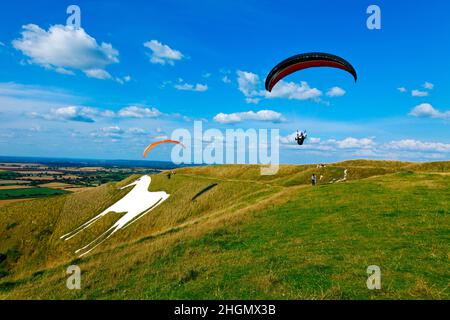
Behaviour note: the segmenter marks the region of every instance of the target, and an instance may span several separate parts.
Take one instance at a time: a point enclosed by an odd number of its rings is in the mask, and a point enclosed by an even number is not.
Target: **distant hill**
[[[137,160],[113,160],[91,159],[82,159],[60,158],[31,157],[30,157],[0,156],[0,163],[6,162],[11,163],[39,163],[51,166],[97,166],[120,167],[138,167],[158,169],[174,169],[184,166],[175,165],[174,163],[165,161]]]
[[[120,213],[109,215],[78,236],[64,243],[59,238],[122,198],[129,190],[118,189],[139,177],[132,176],[119,183],[112,183],[78,193],[14,203],[0,207],[0,299],[341,299],[449,299],[448,282],[450,272],[448,266],[450,237],[450,162],[414,163],[383,161],[353,160],[327,165],[322,169],[314,165],[283,165],[276,176],[260,176],[260,166],[241,165],[207,166],[176,169],[170,180],[164,172],[152,176],[150,191],[164,191],[170,194],[170,198],[142,219],[114,235],[88,255],[80,259],[73,252],[95,238],[121,217]],[[66,268],[74,263],[82,269],[82,290],[69,291],[66,287]],[[366,270],[369,265],[379,265],[382,275],[382,289],[371,291],[366,288]],[[312,173],[317,174],[318,184],[315,188],[309,184]]]

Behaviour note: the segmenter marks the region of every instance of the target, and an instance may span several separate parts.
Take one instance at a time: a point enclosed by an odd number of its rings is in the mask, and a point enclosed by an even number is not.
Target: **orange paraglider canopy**
[[[181,145],[184,149],[186,147],[180,142],[176,140],[160,140],[162,141],[158,141],[151,144],[146,148],[143,154],[144,158],[146,158],[148,152],[153,148],[161,144],[170,143]]]

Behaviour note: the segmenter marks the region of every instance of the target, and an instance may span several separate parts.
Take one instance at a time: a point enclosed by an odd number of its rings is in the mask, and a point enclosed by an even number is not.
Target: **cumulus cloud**
[[[340,140],[336,139],[328,139],[324,140],[318,137],[308,137],[307,143],[302,148],[319,151],[336,152],[342,152],[346,150],[354,152],[356,150],[366,150],[373,149],[376,145],[374,138],[360,138],[348,137]],[[294,132],[289,135],[280,138],[280,143],[287,145],[291,145],[295,142],[296,132]]]
[[[336,87],[331,88],[326,94],[327,96],[332,97],[340,97],[345,95],[346,93],[346,91],[341,88],[336,86]]]
[[[328,146],[333,148],[344,149],[365,149],[373,147],[375,144],[373,138],[360,138],[348,137],[341,140],[331,139],[326,140],[322,141],[323,140],[317,140],[316,144],[319,144],[323,146]]]
[[[406,93],[407,91],[408,90],[404,87],[400,87],[396,89],[402,93]]]
[[[111,44],[103,42],[99,45],[96,40],[85,32],[82,28],[77,29],[70,26],[55,25],[50,27],[47,31],[34,24],[23,25],[23,30],[20,38],[16,39],[12,42],[14,48],[22,52],[28,59],[29,63],[36,64],[63,74],[74,74],[73,70],[81,70],[89,77],[100,79],[109,79],[112,77],[105,69],[108,65],[118,63],[119,61],[119,54],[117,50],[113,48]]]
[[[135,127],[131,127],[133,128],[128,128],[126,131],[126,133],[134,135],[145,135],[147,133],[144,129]]]
[[[430,118],[439,118],[443,119],[450,118],[450,111],[448,111],[442,112],[434,108],[431,104],[427,103],[423,103],[413,108],[409,114],[410,115],[415,117]]]
[[[177,90],[188,91],[190,91],[203,92],[208,90],[208,86],[205,84],[197,84],[193,85],[193,84],[184,83],[182,84],[178,84],[174,86]]]
[[[118,126],[114,125],[115,126],[111,126],[100,128],[90,134],[92,137],[99,138],[106,138],[117,139],[121,139],[125,133],[123,129]]]
[[[238,89],[244,94],[247,103],[258,103],[261,98],[271,99],[276,98],[284,98],[294,100],[310,100],[319,101],[322,95],[321,91],[315,88],[311,88],[308,83],[303,81],[299,84],[292,82],[286,82],[282,80],[273,88],[272,93],[261,89],[261,82],[259,76],[251,72],[242,71],[238,70],[237,75]]]
[[[155,118],[161,116],[162,114],[159,110],[155,108],[151,108],[135,106],[129,106],[120,110],[118,113],[119,116],[125,118]]]
[[[238,87],[241,92],[247,97],[251,97],[259,95],[259,91],[258,89],[260,82],[259,76],[255,74],[250,72],[242,71],[238,70],[237,72],[238,80],[237,78],[238,83]]]
[[[262,110],[257,112],[252,111],[228,114],[222,113],[217,114],[214,118],[214,121],[224,124],[238,123],[246,120],[257,121],[271,122],[275,122],[275,123],[284,121],[282,114],[271,110]]]
[[[330,139],[324,140],[314,137],[308,138],[306,145],[302,146],[303,151],[313,153],[317,155],[338,155],[342,157],[364,157],[386,159],[386,158],[397,159],[413,159],[417,160],[426,159],[445,159],[450,153],[450,144],[441,142],[430,142],[411,139],[395,140],[383,143],[376,143],[374,138],[360,138],[348,137],[344,139]],[[287,136],[279,138],[285,148],[298,148],[294,139],[296,135],[295,132]]]
[[[165,65],[165,64],[174,65],[175,61],[178,61],[184,58],[184,55],[179,51],[171,48],[167,45],[163,44],[156,40],[152,40],[143,44],[146,48],[150,49],[151,52],[148,53],[151,63]]]
[[[311,88],[307,82],[303,81],[299,84],[292,82],[286,82],[282,80],[273,88],[272,92],[263,91],[265,98],[284,98],[294,100],[313,100],[317,101],[322,96],[322,92],[316,88]]]
[[[157,108],[151,108],[135,106],[130,106],[123,108],[117,112],[110,110],[102,110],[97,108],[73,106],[65,106],[67,107],[53,108],[48,112],[44,113],[30,112],[25,114],[29,117],[55,121],[72,121],[92,123],[100,119],[111,118],[156,118],[163,115]]]
[[[359,139],[351,137],[349,137],[342,140],[336,140],[338,141],[333,140],[329,140],[330,143],[334,143],[336,144],[338,148],[344,149],[361,148],[369,148],[373,146],[374,146],[374,142],[372,138],[365,138]]]
[[[425,97],[429,95],[429,93],[425,91],[417,90],[412,90],[411,93],[412,96],[415,97]]]
[[[400,140],[389,142],[391,143],[386,144],[386,148],[391,149],[400,150],[423,151],[441,152],[445,153],[450,152],[450,144],[443,143],[439,142],[425,142],[417,140],[411,139],[403,139],[405,140]]]
[[[55,108],[51,109],[49,113],[42,114],[35,112],[26,113],[28,116],[34,118],[39,118],[47,120],[56,121],[73,121],[80,122],[91,123],[95,122],[94,117],[100,113],[100,111],[96,109],[88,107],[67,106],[65,107]]]
[[[52,110],[52,115],[53,115],[58,119],[62,119],[74,121],[85,122],[94,122],[93,118],[92,117],[93,114],[92,109],[88,108],[79,108],[74,106],[70,106],[68,107],[64,107]]]
[[[103,80],[112,78],[110,74],[105,70],[101,69],[92,69],[84,71],[86,75],[87,76],[91,78],[101,79]]]

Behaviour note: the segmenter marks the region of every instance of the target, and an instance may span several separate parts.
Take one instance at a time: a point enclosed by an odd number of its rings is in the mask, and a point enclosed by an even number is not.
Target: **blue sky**
[[[203,120],[205,128],[231,129],[242,128],[278,128],[282,137],[281,163],[326,162],[354,158],[415,160],[448,160],[450,155],[450,80],[449,3],[442,1],[196,1],[137,1],[132,4],[122,1],[50,1],[28,2],[18,1],[3,4],[0,16],[0,155],[125,159],[141,159],[143,149],[151,142],[170,135],[175,128],[192,128],[194,120]],[[309,69],[286,77],[273,95],[264,94],[263,86],[266,75],[275,64],[291,55],[311,51],[321,51],[336,54],[350,61],[358,72],[358,83],[343,71],[331,69]],[[66,8],[74,3],[81,8],[81,32],[66,28]],[[381,9],[381,30],[368,30],[366,7],[376,3]],[[297,129],[307,129],[311,138],[304,147],[295,146],[292,135]],[[166,146],[152,155],[152,159],[169,161],[170,147]]]

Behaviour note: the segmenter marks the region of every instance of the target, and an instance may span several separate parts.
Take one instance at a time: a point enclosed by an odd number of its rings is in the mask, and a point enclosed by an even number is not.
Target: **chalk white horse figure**
[[[76,253],[84,252],[80,256],[84,256],[105,241],[119,230],[124,228],[132,224],[158,206],[171,196],[164,191],[156,192],[149,192],[148,188],[151,182],[151,176],[145,175],[134,182],[120,189],[122,190],[131,186],[135,186],[130,192],[117,202],[92,219],[81,225],[69,233],[64,235],[60,238],[66,241],[71,239],[79,233],[92,225],[101,218],[109,213],[114,212],[119,213],[126,212],[117,222],[101,235],[89,244],[77,250]]]

